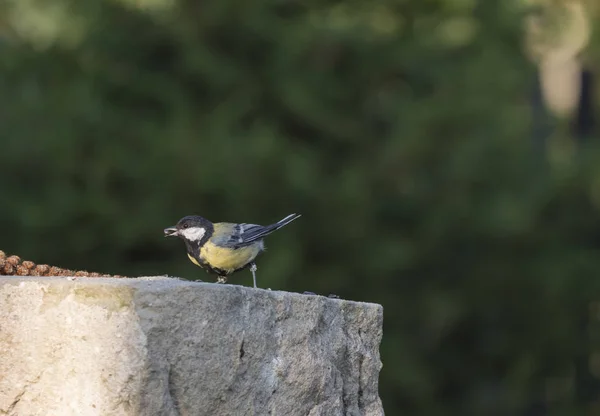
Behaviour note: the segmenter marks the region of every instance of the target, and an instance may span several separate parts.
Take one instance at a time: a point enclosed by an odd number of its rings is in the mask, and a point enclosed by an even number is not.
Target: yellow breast
[[[221,247],[215,245],[208,241],[200,250],[200,256],[204,261],[208,262],[211,267],[220,269],[230,273],[247,265],[254,260],[260,251],[260,245],[258,244],[253,245],[236,249]]]

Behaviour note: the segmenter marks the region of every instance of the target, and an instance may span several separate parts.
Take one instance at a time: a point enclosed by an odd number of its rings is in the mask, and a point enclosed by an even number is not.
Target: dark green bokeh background
[[[593,137],[578,154],[561,135],[547,154],[533,147],[532,93],[535,82],[534,68],[524,54],[521,11],[517,0],[321,2],[174,1],[171,5],[145,8],[126,3],[81,1],[41,3],[60,9],[58,29],[35,23],[31,42],[7,30],[0,48],[0,249],[38,263],[126,275],[170,274],[196,280],[209,277],[187,260],[182,243],[162,238],[162,229],[188,214],[200,214],[214,221],[269,223],[295,211],[304,217],[266,240],[269,250],[259,261],[259,286],[284,290],[335,293],[346,299],[382,303],[385,317],[380,389],[387,415],[518,415],[545,398],[558,414],[577,414],[587,405],[600,367],[595,351],[594,320],[582,320],[600,297],[600,164]],[[252,284],[249,271],[232,277],[234,284]],[[27,14],[5,15],[5,29]]]

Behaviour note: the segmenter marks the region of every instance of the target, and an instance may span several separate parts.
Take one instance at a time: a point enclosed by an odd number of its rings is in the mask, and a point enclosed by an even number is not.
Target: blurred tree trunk
[[[581,58],[582,52],[589,42],[591,29],[589,5],[580,0],[560,3],[546,2],[527,22],[528,47],[530,55],[539,67],[532,95],[532,138],[534,149],[544,155],[548,147],[548,142],[553,133],[552,117],[567,120],[570,126],[569,135],[579,146],[584,144],[596,131],[593,100],[594,90],[594,74],[592,69],[584,66]],[[590,356],[592,351],[584,350],[575,358],[574,365],[575,400],[580,409],[585,409],[598,400],[600,391],[600,383],[590,371]],[[544,394],[536,390],[532,394],[532,403],[525,412],[526,416],[542,416],[550,413]],[[584,305],[579,323],[580,333],[580,345],[590,345],[589,332],[590,321],[588,307]]]

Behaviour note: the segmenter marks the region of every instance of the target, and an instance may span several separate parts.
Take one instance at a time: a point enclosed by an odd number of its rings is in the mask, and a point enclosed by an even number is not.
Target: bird
[[[257,268],[255,260],[258,255],[265,250],[264,237],[285,226],[302,215],[293,213],[273,224],[265,226],[253,224],[220,222],[214,223],[199,215],[191,215],[181,218],[176,225],[164,229],[164,237],[180,237],[184,242],[187,250],[187,254],[192,263],[204,269],[209,273],[216,274],[218,283],[226,283],[229,275],[247,268],[252,272],[254,288],[257,288],[256,279]]]

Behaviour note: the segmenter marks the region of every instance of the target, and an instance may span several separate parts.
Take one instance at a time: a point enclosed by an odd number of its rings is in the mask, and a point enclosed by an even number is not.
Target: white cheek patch
[[[206,231],[205,228],[199,227],[193,227],[191,228],[184,229],[180,232],[185,238],[191,241],[196,241],[200,240],[204,236]]]

